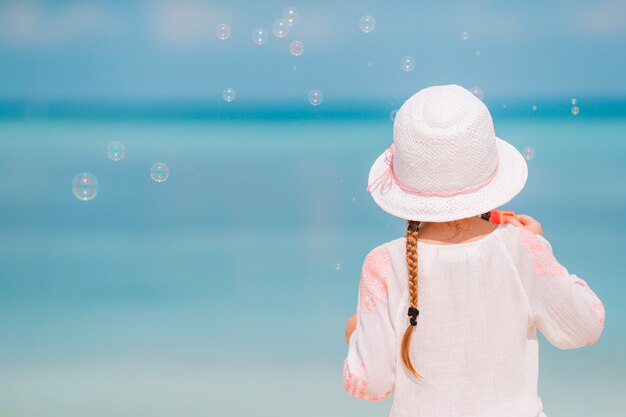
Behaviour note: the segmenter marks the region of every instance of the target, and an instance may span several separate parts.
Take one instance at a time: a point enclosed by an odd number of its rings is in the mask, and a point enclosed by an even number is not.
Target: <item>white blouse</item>
[[[389,417],[544,417],[542,401],[538,395],[538,344],[536,331],[537,327],[550,343],[561,349],[579,348],[596,343],[604,327],[604,305],[584,280],[568,272],[554,257],[551,245],[545,238],[511,224],[500,224],[492,233],[478,240],[457,244],[441,245],[418,242],[418,318],[411,338],[410,357],[414,368],[424,380],[417,380],[403,364],[400,354],[402,337],[409,324],[408,272],[406,262],[406,238],[402,237],[382,244],[369,252],[364,261],[358,290],[356,330],[350,336],[347,356],[343,363],[344,390],[356,398],[379,402],[394,393]]]

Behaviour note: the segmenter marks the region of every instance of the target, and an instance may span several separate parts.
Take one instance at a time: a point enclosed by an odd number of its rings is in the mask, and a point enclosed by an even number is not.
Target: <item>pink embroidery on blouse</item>
[[[588,287],[588,284],[583,280],[578,277],[575,277],[574,280],[575,283],[579,285],[584,287]]]
[[[604,324],[605,316],[605,312],[604,307],[602,301],[598,299],[598,301],[596,305],[596,310],[599,316],[599,322],[602,327]]]
[[[367,393],[368,383],[364,376],[365,372],[364,366],[362,362],[359,365],[357,369],[353,372],[349,369],[347,358],[344,361],[343,377],[344,381],[344,390],[351,395],[357,398],[372,401],[382,401],[393,392],[393,387],[380,396],[372,396]]]
[[[344,386],[344,390],[353,396],[357,396],[357,390],[361,384],[361,387],[365,381],[363,377],[364,373],[364,367],[362,363],[360,363],[358,368],[352,373],[349,367],[347,357],[344,361],[344,370],[343,377],[345,385]]]
[[[596,312],[599,317],[599,321],[600,327],[604,325],[605,316],[605,312],[604,307],[602,301],[598,299],[596,304],[595,306],[595,310]],[[585,345],[588,346],[593,344],[597,342],[597,337],[596,339],[587,341]]]
[[[360,298],[359,307],[362,312],[368,314],[374,310],[378,301],[386,302],[388,295],[388,289],[386,276],[390,262],[390,256],[386,250],[380,247],[370,252],[366,258],[364,264],[361,278],[359,286]]]
[[[534,273],[538,276],[560,276],[567,275],[567,271],[556,259],[551,252],[550,248],[540,241],[538,237],[532,232],[520,227],[520,230],[524,246],[531,252],[532,256]]]

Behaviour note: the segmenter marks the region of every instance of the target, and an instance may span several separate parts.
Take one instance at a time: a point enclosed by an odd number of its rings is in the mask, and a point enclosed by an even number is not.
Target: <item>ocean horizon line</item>
[[[64,120],[238,120],[249,119],[256,120],[323,119],[373,119],[392,118],[392,112],[400,107],[402,102],[388,99],[366,100],[347,99],[335,100],[328,99],[317,105],[310,104],[305,100],[293,100],[273,101],[269,104],[267,100],[235,100],[231,102],[213,100],[209,101],[195,100],[138,100],[134,101],[110,100],[53,100],[49,101],[37,100],[0,100],[0,120],[25,120],[35,119]],[[626,116],[626,98],[602,97],[575,99],[564,97],[551,97],[540,99],[516,98],[502,98],[484,99],[485,103],[494,117],[525,117],[548,118],[562,117],[609,118]]]

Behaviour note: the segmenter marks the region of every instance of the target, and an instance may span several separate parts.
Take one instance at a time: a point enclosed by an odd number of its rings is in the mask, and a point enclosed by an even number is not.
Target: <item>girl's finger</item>
[[[513,216],[504,216],[503,221],[504,219],[504,223],[508,223],[512,224],[516,226],[522,226],[523,228],[523,224]]]
[[[525,226],[534,226],[532,225],[539,227],[540,225],[538,221],[532,217],[527,215],[516,215],[517,219]]]

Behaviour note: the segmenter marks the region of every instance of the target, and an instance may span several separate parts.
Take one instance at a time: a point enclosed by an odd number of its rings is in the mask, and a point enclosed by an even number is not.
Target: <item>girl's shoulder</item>
[[[540,264],[556,264],[552,245],[548,239],[525,228],[506,223],[501,229],[501,241],[513,263],[519,268],[530,263],[535,265]]]

